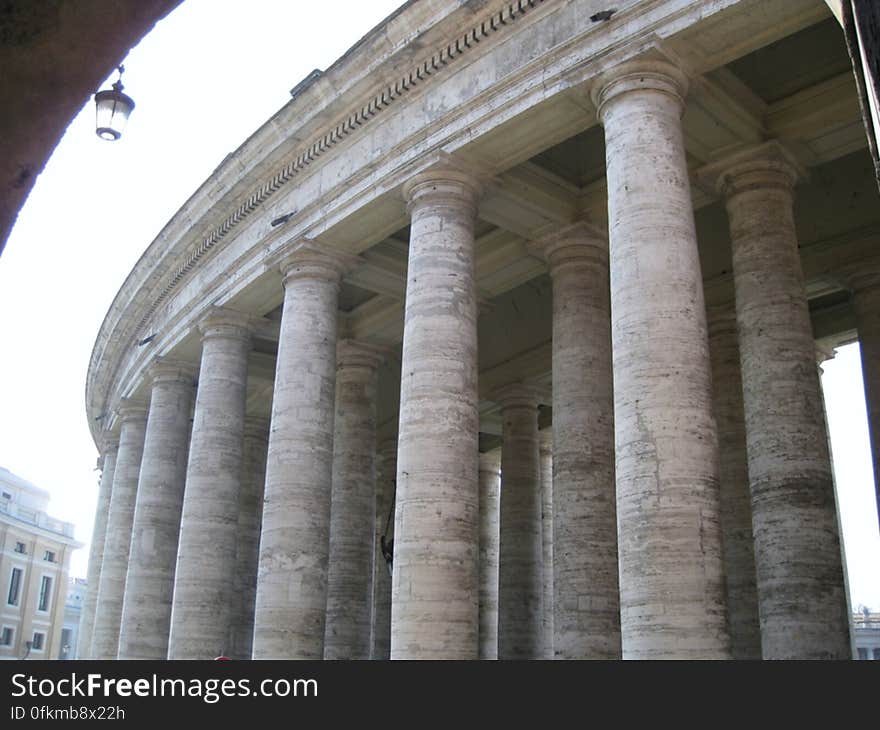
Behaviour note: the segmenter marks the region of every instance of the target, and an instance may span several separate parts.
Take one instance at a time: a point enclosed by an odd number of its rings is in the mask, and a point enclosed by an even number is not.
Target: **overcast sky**
[[[86,370],[98,329],[115,295],[138,258],[168,220],[223,159],[288,101],[289,91],[314,68],[325,69],[400,4],[399,0],[346,1],[334,3],[332,17],[323,3],[262,0],[187,0],[127,55],[123,83],[137,105],[122,140],[111,144],[95,136],[93,101],[89,100],[70,126],[22,210],[0,261],[0,465],[52,492],[51,514],[76,523],[76,537],[87,545],[73,555],[72,575],[85,576],[97,490],[96,451],[85,419],[84,394]],[[880,550],[857,347],[851,345],[826,366],[824,379],[854,606],[865,604],[880,610]]]

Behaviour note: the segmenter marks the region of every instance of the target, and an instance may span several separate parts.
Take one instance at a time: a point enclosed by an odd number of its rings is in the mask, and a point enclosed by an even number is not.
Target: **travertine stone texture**
[[[717,181],[725,197],[731,233],[737,321],[740,347],[763,658],[784,659],[849,658],[849,630],[832,475],[811,327],[793,217],[793,188],[797,175],[795,166],[782,146],[772,142],[732,158]]]
[[[150,368],[151,394],[133,525],[128,572],[126,580],[118,653],[119,659],[167,659],[176,560],[187,465],[189,427],[194,395],[195,368],[185,363],[161,361]]]
[[[249,415],[245,421],[242,481],[240,493],[236,550],[235,600],[233,622],[233,636],[230,657],[234,659],[250,659],[252,654],[253,627],[261,526],[269,427],[269,419]]]
[[[386,660],[390,658],[391,595],[391,577],[387,563],[382,554],[380,539],[387,529],[386,540],[393,540],[393,530],[394,526],[393,511],[395,487],[397,472],[397,439],[384,440],[378,447],[378,459],[379,465],[375,496],[376,514],[373,542],[374,559],[373,566],[373,591],[371,625],[371,660]]]
[[[300,244],[282,264],[285,291],[276,370],[267,463],[254,626],[253,658],[258,659],[322,659],[326,605],[335,394],[338,293],[341,275],[351,261],[312,244]]]
[[[878,518],[880,518],[880,268],[853,274],[846,279],[852,293],[852,303],[855,310],[866,404],[873,459],[874,477],[878,509]]]
[[[436,169],[412,178],[405,187],[411,219],[402,358],[392,618],[391,659],[476,659],[478,655],[478,499],[477,296],[474,275],[474,225],[480,186],[474,177],[454,170]]]
[[[78,658],[83,659],[91,658],[91,647],[101,570],[103,559],[107,525],[117,453],[119,442],[117,437],[111,434],[105,434],[103,442],[102,469],[94,522],[87,574],[87,586],[83,602],[78,639]]]
[[[502,425],[501,485],[499,531],[498,659],[543,659],[543,585],[542,496],[538,436],[538,399],[534,390],[521,384],[511,384],[492,396],[501,407]]]
[[[480,517],[479,540],[479,659],[493,660],[498,658],[498,598],[499,568],[499,516],[501,475],[500,470],[501,454],[499,448],[479,455],[479,513]]]
[[[681,122],[687,80],[677,68],[665,62],[633,61],[614,68],[598,80],[593,93],[605,131],[608,198],[617,503],[622,655],[626,659],[729,658],[718,488],[717,439],[711,404],[711,381],[703,291]]]
[[[729,628],[732,659],[761,659],[761,647],[748,470],[743,403],[743,394],[732,279],[724,284],[715,285],[724,289],[724,301],[707,305],[708,331],[713,383],[713,400],[719,443],[719,479]]]
[[[548,262],[553,284],[553,491],[554,569],[554,657],[561,659],[613,659],[621,656],[614,453],[614,426],[609,283],[608,242],[605,232],[582,221],[561,229],[539,242],[540,250]]]
[[[147,409],[143,404],[125,401],[118,411],[118,419],[121,425],[106,532],[92,642],[91,657],[95,659],[117,659],[121,616],[139,474],[144,444],[147,415]]]
[[[543,659],[553,659],[554,631],[553,530],[553,486],[552,429],[540,430],[539,437],[540,481],[541,485],[542,559],[542,592],[543,610],[542,623]]]
[[[347,339],[338,342],[336,382],[327,599],[324,645],[324,659],[370,659],[371,605],[374,549],[373,544],[376,514],[376,403],[378,383],[378,368],[383,360],[383,352],[369,344]]]
[[[249,352],[251,348],[252,325],[248,316],[231,310],[215,309],[201,323],[202,348],[179,538],[168,654],[168,659],[209,659],[231,652],[233,632],[241,628],[233,626],[233,603],[229,598],[235,579],[238,520],[243,461],[243,444]]]

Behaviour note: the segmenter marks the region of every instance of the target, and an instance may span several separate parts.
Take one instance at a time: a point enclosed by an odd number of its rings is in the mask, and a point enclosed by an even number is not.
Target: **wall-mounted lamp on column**
[[[95,93],[96,113],[96,133],[102,139],[110,141],[118,140],[135,105],[134,101],[127,95],[122,92],[123,88],[121,77],[125,66],[118,66],[119,78],[112,86],[112,90],[103,90]]]

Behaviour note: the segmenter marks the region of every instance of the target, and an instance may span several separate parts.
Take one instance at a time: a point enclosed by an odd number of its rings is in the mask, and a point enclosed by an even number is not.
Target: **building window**
[[[32,650],[37,651],[42,651],[44,646],[44,637],[45,635],[41,632],[35,632],[33,636],[32,645]]]
[[[46,611],[48,610],[51,593],[52,579],[47,576],[42,576],[38,605],[38,610],[42,611]]]
[[[71,659],[71,651],[72,631],[68,628],[63,628],[61,634],[61,645],[59,657],[61,659]]]
[[[873,651],[873,659],[876,660],[880,660],[880,648],[874,648]]]
[[[3,627],[2,632],[0,632],[0,645],[5,646],[11,646],[13,642],[14,630],[9,627]]]
[[[47,550],[44,554],[44,560],[48,562],[53,563],[55,562],[55,552]]]
[[[2,494],[2,498],[5,499],[10,500],[12,497],[11,493],[3,491]]]
[[[868,660],[868,653],[866,648],[861,647],[857,649],[857,656],[858,660]]]
[[[8,605],[17,606],[19,602],[20,591],[21,585],[22,569],[18,568],[12,568],[8,596],[7,601]]]
[[[16,542],[15,552],[21,554],[26,554],[26,548],[25,543],[21,542]]]

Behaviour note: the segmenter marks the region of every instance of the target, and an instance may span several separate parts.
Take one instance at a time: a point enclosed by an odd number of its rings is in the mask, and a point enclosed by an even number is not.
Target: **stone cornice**
[[[137,327],[139,332],[161,304],[196,265],[198,261],[242,221],[260,207],[275,193],[328,151],[367,124],[378,114],[389,107],[433,74],[443,71],[445,67],[489,37],[505,29],[524,14],[548,0],[514,0],[475,25],[464,33],[433,52],[430,57],[418,64],[396,81],[376,93],[362,105],[349,111],[331,128],[302,147],[289,162],[267,179],[218,225],[190,250],[184,261],[169,277],[167,282],[154,301],[147,309]]]
[[[302,206],[273,210],[264,203],[263,210],[272,215],[298,210],[286,225],[268,231],[269,216],[240,218],[225,234],[226,246],[214,244],[210,256],[202,252],[198,284],[205,293],[203,301],[223,302],[230,292],[265,274],[265,257],[274,255],[283,243],[282,228],[288,228],[288,234],[322,236],[344,217],[421,170],[425,159],[439,149],[455,150],[547,98],[588,82],[596,72],[638,53],[664,36],[734,4],[734,0],[625,2],[611,22],[592,25],[577,4],[552,0],[522,4],[526,11],[513,16],[520,3],[490,1],[495,10],[482,15],[469,4],[412,2],[396,14],[396,27],[379,27],[371,33],[381,57],[362,53],[370,48],[362,42],[259,130],[202,187],[166,227],[135,268],[115,300],[95,344],[87,384],[87,409],[93,417],[121,392],[128,392],[149,358],[133,344],[161,325],[163,334],[154,346],[157,353],[192,324],[200,305],[193,296],[195,278],[184,274],[164,301],[145,319],[145,314],[177,272],[219,226],[211,221],[228,220],[227,206],[244,205],[258,190],[351,116],[338,114],[346,100],[376,98],[368,84],[385,88],[405,68],[416,69],[416,80],[402,96],[418,115],[427,78],[418,79],[417,66],[406,66],[420,48],[455,48],[463,70],[497,50],[501,61],[517,36],[505,29],[526,29],[552,18],[552,43],[539,53],[527,42],[527,55],[503,76],[478,85],[466,112],[460,105],[426,119],[417,132],[394,136],[373,163],[340,171],[339,156],[325,148],[310,166],[303,167],[296,189],[312,184],[328,166],[326,185],[313,184]],[[487,22],[490,35],[467,45],[468,33]],[[511,22],[492,28],[492,16],[511,11]],[[344,68],[358,79],[352,82],[333,69],[344,60]],[[361,144],[363,135],[349,134],[346,149]],[[356,129],[373,128],[373,120],[386,117],[376,113]],[[433,73],[441,85],[453,74]],[[308,120],[297,127],[295,109]],[[285,187],[284,203],[290,202],[292,185]],[[219,262],[236,277],[218,273]],[[189,231],[202,231],[194,246]],[[395,40],[387,45],[378,40],[386,36]],[[141,328],[154,321],[149,333]],[[320,200],[311,194],[320,187]],[[364,109],[360,101],[351,108]],[[583,111],[591,113],[588,101]]]

